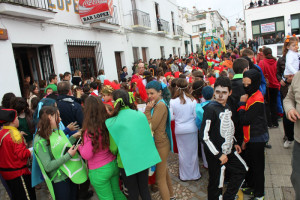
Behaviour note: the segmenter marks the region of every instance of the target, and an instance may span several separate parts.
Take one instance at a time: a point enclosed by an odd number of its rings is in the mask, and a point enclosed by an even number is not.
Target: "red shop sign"
[[[79,0],[79,14],[83,24],[91,23],[101,21],[107,18],[111,18],[113,13],[113,0]]]

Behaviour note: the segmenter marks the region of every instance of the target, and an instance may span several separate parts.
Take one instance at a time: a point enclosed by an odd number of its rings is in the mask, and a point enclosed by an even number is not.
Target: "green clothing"
[[[243,74],[235,74],[233,78],[234,79],[238,79],[243,78]]]
[[[109,118],[105,122],[108,130],[115,142],[118,148],[124,169],[127,177],[129,176],[145,170],[158,163],[161,162],[160,157],[156,148],[148,121],[144,113],[135,110],[129,109],[124,109],[119,112],[117,116]]]
[[[47,141],[38,135],[36,135],[34,139],[34,144],[35,150],[46,172],[50,179],[52,179],[55,174],[56,176],[53,180],[54,183],[60,182],[68,178],[68,176],[60,170],[58,171],[60,172],[57,176],[56,173],[57,171],[60,167],[62,165],[71,159],[71,155],[69,153],[65,153],[61,158],[57,159],[54,158],[52,154],[50,145],[48,145]],[[73,144],[74,144],[76,140],[77,139],[71,136],[69,139],[72,145]]]
[[[110,143],[110,147],[109,147],[111,152],[115,155],[117,155],[117,163],[119,168],[124,168],[120,155],[118,151],[118,148],[114,140],[111,135],[109,135]]]
[[[24,135],[24,137],[27,143],[28,142],[29,142],[33,140],[33,135],[34,134],[30,133],[28,125],[26,118],[22,118],[18,117],[19,121],[19,128],[18,126],[19,131],[22,131],[26,133],[28,135]]]
[[[121,191],[119,187],[119,169],[115,160],[99,168],[91,170],[89,170],[89,175],[90,181],[96,192],[99,199],[102,200],[125,200],[127,199]]]
[[[52,88],[53,92],[57,92],[57,85],[55,84],[50,84],[45,88],[44,92],[46,93],[46,92],[48,88]]]

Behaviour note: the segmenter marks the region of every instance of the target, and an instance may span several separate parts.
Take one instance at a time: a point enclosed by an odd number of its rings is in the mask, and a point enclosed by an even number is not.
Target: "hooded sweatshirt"
[[[259,65],[262,70],[265,77],[266,78],[268,79],[269,83],[269,88],[276,88],[280,89],[280,85],[277,79],[277,60],[273,59],[268,59],[264,58],[263,60],[259,62]]]

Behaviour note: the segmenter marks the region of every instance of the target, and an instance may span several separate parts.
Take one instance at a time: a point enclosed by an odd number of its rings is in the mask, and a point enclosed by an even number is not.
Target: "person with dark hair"
[[[39,88],[35,85],[31,85],[30,88],[30,92],[28,100],[27,98],[27,102],[28,104],[30,109],[32,109],[31,102],[32,99],[36,97],[37,97],[41,96],[39,94]]]
[[[168,85],[170,86],[168,87],[171,94],[171,98],[172,100],[174,96],[177,88],[177,85],[176,84],[178,79],[174,79],[170,82],[172,83]]]
[[[37,107],[40,100],[40,98],[39,97],[35,97],[31,99],[31,109],[32,113],[34,113]]]
[[[60,118],[58,109],[56,107],[48,106],[44,106],[40,112],[40,119],[37,128],[37,132],[34,139],[34,152],[42,173],[45,179],[52,198],[60,199],[73,200],[77,199],[77,184],[81,184],[87,181],[86,166],[77,152],[78,145],[74,145],[76,139],[80,137],[81,133],[80,131],[68,138],[65,134],[59,127]]]
[[[234,145],[234,125],[231,119],[231,112],[229,107],[226,103],[228,98],[231,94],[231,83],[229,77],[219,77],[216,81],[214,87],[214,92],[215,100],[208,104],[205,108],[200,132],[200,136],[205,146],[204,149],[209,169],[208,199],[235,199],[240,186],[243,182],[246,172],[248,168],[244,161],[239,154],[242,150],[238,145]],[[226,192],[222,196],[222,192],[224,181],[225,170],[231,174],[231,178],[228,184]]]
[[[1,105],[2,107],[7,109],[10,108],[10,103],[11,99],[16,97],[14,93],[7,93],[3,95]]]
[[[122,69],[120,76],[120,80],[123,82],[126,82],[127,81],[126,77],[128,76],[128,70],[126,66],[123,66]]]
[[[98,85],[96,82],[92,82],[90,85],[91,90],[91,94],[89,95],[95,96],[99,96]]]
[[[83,115],[82,109],[80,104],[76,101],[76,98],[72,96],[71,87],[69,82],[64,81],[59,83],[58,84],[58,92],[59,96],[57,98],[57,106],[60,112],[61,121],[63,122],[64,126],[66,126],[73,122],[77,122],[80,128],[82,127]]]
[[[35,132],[33,121],[33,114],[31,110],[30,111],[29,106],[25,98],[20,97],[16,97],[11,99],[11,103],[10,107],[15,110],[17,111],[19,121],[19,125],[18,129],[23,132],[25,133],[24,136],[29,147],[33,146],[31,145],[33,138],[34,130]]]
[[[198,57],[198,66],[200,69],[207,70],[208,68],[208,64],[204,57],[203,56],[199,56],[201,57]]]
[[[230,56],[231,56],[230,53],[226,53],[224,56],[224,60],[223,65],[225,68],[230,69],[233,67],[233,61],[231,61]]]
[[[121,172],[122,178],[129,193],[129,199],[137,200],[141,196],[142,200],[151,200],[151,196],[148,187],[148,168],[162,161],[161,160],[155,145],[147,118],[144,113],[137,111],[133,97],[125,90],[120,89],[113,92],[113,99],[115,102],[115,107],[111,117],[105,121],[106,126],[110,134],[110,149],[113,154],[117,155],[118,166]]]
[[[171,129],[171,118],[169,108],[170,93],[166,85],[157,81],[152,81],[146,85],[149,102],[147,105],[145,110],[145,114],[152,129],[155,143],[157,149],[159,153],[160,157],[162,161],[156,165],[156,182],[161,196],[163,200],[167,200],[174,199],[174,194],[172,186],[172,182],[170,178],[167,166],[167,161],[170,150],[173,152],[173,143]]]
[[[266,48],[263,50],[264,58],[259,64],[260,68],[261,68],[265,78],[266,78],[268,83],[267,87],[266,98],[265,96],[266,104],[266,112],[268,123],[268,127],[272,128],[272,127],[276,128],[279,126],[277,112],[277,100],[278,92],[280,88],[280,85],[277,79],[277,60],[272,55],[272,51],[270,48]]]
[[[255,69],[251,69],[244,72],[243,77],[243,81],[244,89],[246,94],[242,96],[241,95],[238,112],[240,122],[243,126],[244,134],[244,138],[242,146],[242,149],[245,150],[245,157],[246,161],[249,166],[249,170],[246,177],[246,182],[245,186],[242,190],[245,194],[254,195],[253,200],[260,200],[264,199],[264,188],[265,178],[264,174],[265,166],[265,155],[264,151],[265,145],[268,141],[269,137],[267,125],[267,121],[265,115],[265,111],[264,98],[262,94],[259,90],[261,77],[259,72]]]
[[[195,122],[196,116],[196,106],[197,102],[194,98],[189,92],[189,88],[186,79],[179,78],[177,81],[177,89],[173,97],[170,102],[170,109],[172,114],[175,121],[175,131],[178,148],[179,154],[179,176],[180,180],[186,181],[191,180],[198,180],[201,176],[199,168],[198,151],[198,130]]]
[[[146,88],[146,85],[150,82],[154,80],[154,79],[151,72],[147,71],[144,71],[143,74],[144,79],[143,77],[143,83]]]
[[[91,182],[99,199],[111,199],[126,200],[126,198],[120,190],[119,185],[119,169],[117,165],[116,156],[111,153],[109,149],[109,133],[105,125],[105,121],[109,116],[106,112],[105,106],[99,97],[91,96],[85,100],[84,118],[83,122],[82,133],[82,145],[80,145],[78,149],[83,159],[87,160],[89,171],[88,175]]]
[[[242,58],[239,58],[234,61],[233,65],[233,69],[235,74],[232,80],[231,81],[232,89],[232,93],[229,97],[227,101],[232,113],[232,121],[234,122],[235,132],[234,136],[235,136],[238,145],[241,146],[243,141],[243,127],[241,123],[239,122],[239,118],[237,110],[238,108],[238,104],[240,101],[241,96],[245,94],[243,83],[243,73],[247,70],[249,69],[249,63],[246,59]]]
[[[63,81],[69,81],[70,83],[71,79],[71,73],[69,72],[65,72],[63,76]]]
[[[202,81],[204,77],[203,72],[201,71],[196,70],[194,71],[193,71],[190,77],[190,81],[188,82],[193,83],[195,81]]]
[[[46,94],[47,89],[50,88],[54,91],[52,92],[57,92],[57,81],[58,83],[57,75],[55,74],[51,74],[49,77],[50,84],[49,82],[48,86],[47,86],[44,91]]]
[[[21,133],[18,129],[19,125],[18,115],[16,110],[10,109],[0,109],[0,126],[4,125],[3,126],[0,131],[0,139],[1,143],[0,154],[0,174],[5,181],[10,191],[11,199],[18,200],[22,200],[26,199],[35,200],[36,198],[35,189],[31,187],[31,173],[27,165],[28,160],[31,156],[32,150],[27,149],[26,146],[25,141]]]

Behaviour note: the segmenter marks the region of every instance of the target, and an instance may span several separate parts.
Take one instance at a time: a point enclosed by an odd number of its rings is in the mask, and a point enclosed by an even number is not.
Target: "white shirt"
[[[284,75],[292,75],[296,74],[299,70],[299,55],[298,53],[294,51],[288,50],[288,53],[286,55],[286,61]]]
[[[170,104],[170,110],[172,117],[175,121],[175,133],[178,134],[183,134],[197,132],[196,119],[196,104],[197,104],[196,100],[192,100],[184,95],[186,101],[185,105],[180,103],[180,99],[179,97],[175,99],[171,99]]]

